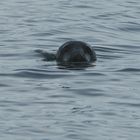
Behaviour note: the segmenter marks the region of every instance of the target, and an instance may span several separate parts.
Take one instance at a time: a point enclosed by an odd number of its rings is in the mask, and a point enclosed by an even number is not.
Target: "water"
[[[73,0],[5,0],[0,2],[0,140],[7,140],[68,140],[76,139],[83,140],[133,140],[139,140],[140,134],[140,66],[139,62],[140,56],[140,1],[138,0],[86,0],[81,0],[77,1]],[[35,53],[36,49],[46,50],[50,52],[55,52],[59,46],[69,40],[79,40],[87,42],[95,48],[97,55],[97,59],[96,66],[79,70],[59,69],[55,62],[48,62],[42,61],[42,57]]]

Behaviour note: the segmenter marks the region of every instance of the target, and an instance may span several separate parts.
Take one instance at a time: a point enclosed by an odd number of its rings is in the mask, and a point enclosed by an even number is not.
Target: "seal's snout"
[[[71,47],[71,51],[70,60],[68,61],[73,62],[85,62],[86,60],[85,54],[82,48],[76,47],[72,48]]]
[[[86,57],[85,59],[84,55],[78,54],[79,53],[75,54],[72,56],[70,61],[73,62],[86,62]]]

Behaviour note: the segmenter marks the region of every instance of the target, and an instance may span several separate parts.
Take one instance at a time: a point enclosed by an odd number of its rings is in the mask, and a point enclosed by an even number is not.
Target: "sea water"
[[[90,140],[140,140],[140,0],[48,0],[1,0],[0,3],[0,140]],[[55,61],[50,62],[44,61],[42,57],[34,51],[39,49],[54,53],[65,42],[70,40],[78,40],[86,42],[93,46],[97,55],[97,61],[93,66],[82,69],[60,69],[57,65]]]

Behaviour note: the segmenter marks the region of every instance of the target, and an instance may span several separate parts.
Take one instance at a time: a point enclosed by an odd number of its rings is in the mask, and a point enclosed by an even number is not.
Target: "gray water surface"
[[[140,48],[140,1],[138,0],[58,0],[1,0],[0,3],[0,140],[70,140],[74,139],[85,140],[140,140]],[[46,50],[50,52],[55,52],[61,44],[70,40],[79,40],[87,42],[94,47],[97,55],[97,59],[96,66],[88,67],[84,69],[78,70],[61,69],[57,66],[55,61],[51,62],[42,61],[42,57],[35,53],[36,49]]]

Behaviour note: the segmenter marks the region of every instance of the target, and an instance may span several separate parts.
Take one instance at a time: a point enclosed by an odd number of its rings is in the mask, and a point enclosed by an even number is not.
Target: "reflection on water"
[[[29,1],[25,0],[6,0],[0,2],[0,95],[0,136],[2,140],[7,140],[11,139],[18,140],[29,140],[33,139],[42,140],[54,140],[63,139],[68,140],[72,139],[89,140],[97,139],[98,140],[106,140],[111,139],[115,140],[122,139],[132,139],[139,140],[140,120],[139,102],[140,98],[140,77],[139,55],[140,51],[140,35],[139,31],[140,27],[139,10],[140,0],[111,1],[103,0],[104,1],[80,0],[81,1],[67,0],[56,1],[50,0],[33,0]],[[90,43],[95,49],[97,56],[97,61],[91,65],[79,65],[75,64],[62,66],[57,65],[56,61],[43,61],[42,56],[37,54],[34,50],[45,50],[54,54],[60,45],[69,40],[79,40]]]
[[[80,62],[82,63],[78,62],[77,63],[75,62],[73,63],[67,63],[63,64],[65,63],[61,64],[63,63],[59,64],[60,63],[57,64],[59,69],[63,69],[74,70],[85,70],[86,68],[95,66],[96,65],[91,63],[90,65],[90,63],[86,63]]]

